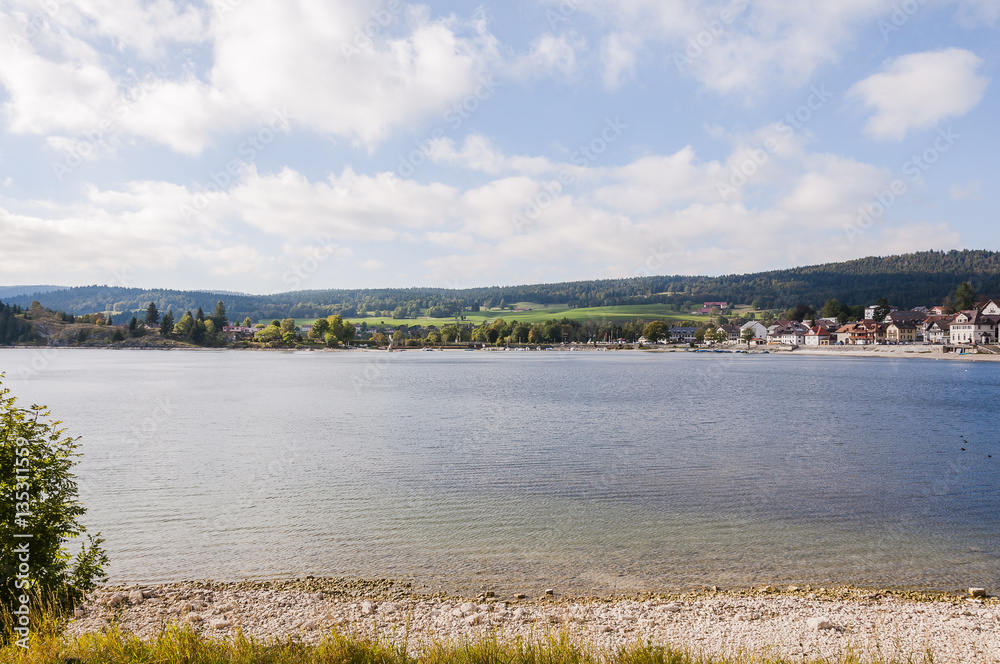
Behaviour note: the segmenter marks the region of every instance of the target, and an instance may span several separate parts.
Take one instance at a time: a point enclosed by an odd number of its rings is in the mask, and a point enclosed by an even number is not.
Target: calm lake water
[[[534,590],[547,586],[576,593],[714,585],[844,582],[932,588],[1000,587],[1000,364],[945,361],[792,357],[674,353],[323,353],[64,350],[42,351],[0,350],[0,370],[23,406],[44,402],[84,444],[78,473],[89,529],[103,531],[112,560],[112,581],[153,581],[331,575],[408,578],[420,588]]]

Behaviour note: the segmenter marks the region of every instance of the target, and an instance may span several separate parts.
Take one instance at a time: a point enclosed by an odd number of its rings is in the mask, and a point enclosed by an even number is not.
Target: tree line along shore
[[[103,311],[77,315],[47,308],[34,300],[28,308],[0,302],[0,345],[39,346],[69,346],[281,348],[339,348],[506,347],[572,344],[607,345],[672,343],[690,345],[735,343],[799,345],[812,328],[820,326],[830,334],[844,325],[871,322],[876,335],[893,316],[910,323],[938,319],[942,327],[962,311],[974,311],[984,304],[968,282],[963,282],[946,302],[900,312],[883,297],[874,305],[845,305],[831,297],[819,311],[809,305],[797,305],[784,310],[762,310],[720,302],[707,302],[696,311],[668,313],[669,319],[646,316],[622,320],[621,314],[580,318],[566,316],[544,320],[518,320],[528,309],[486,311],[479,307],[476,319],[458,310],[452,319],[436,321],[397,319],[353,322],[339,314],[303,321],[287,318],[254,323],[248,316],[241,321],[229,321],[225,303],[220,300],[208,315],[203,309],[178,313],[149,302],[145,310],[128,312]],[[775,327],[793,328],[802,334],[787,341]],[[825,335],[825,343],[831,343],[832,334]],[[921,340],[916,332],[908,341]]]

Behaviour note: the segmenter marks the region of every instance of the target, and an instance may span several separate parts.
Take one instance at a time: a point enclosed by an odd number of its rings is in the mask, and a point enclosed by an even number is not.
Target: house
[[[864,319],[874,319],[875,311],[879,305],[875,305],[868,305],[865,309]],[[889,306],[890,313],[898,311],[898,307],[893,306]]]
[[[1000,315],[1000,304],[992,299],[979,306],[979,311],[984,314],[990,316],[995,316]]]
[[[822,326],[826,328],[832,332],[836,331],[840,326],[840,324],[836,318],[826,317],[828,318],[820,318],[816,320],[814,324]]]
[[[997,342],[998,323],[1000,323],[1000,316],[991,316],[984,314],[979,310],[960,311],[956,316],[950,327],[950,344],[991,344]]]
[[[809,346],[829,345],[831,340],[831,332],[824,326],[817,325],[812,327],[811,327],[805,336],[804,345]]]
[[[834,334],[836,338],[836,343],[846,345],[851,343],[851,338],[854,332],[856,325],[855,323],[849,323],[838,328]]]
[[[885,332],[887,341],[893,343],[912,343],[917,340],[918,330],[917,323],[901,321],[899,322],[890,322],[886,327]]]
[[[678,326],[669,328],[670,340],[673,344],[679,342],[686,343],[691,343],[695,341],[695,337],[696,327],[682,327]]]
[[[847,343],[851,345],[868,345],[882,343],[886,341],[885,333],[886,325],[882,323],[878,323],[870,319],[866,319],[854,324]]]
[[[927,314],[913,310],[908,311],[898,311],[892,312],[886,317],[885,322],[888,323],[911,323],[916,324],[920,323],[927,318]]]
[[[925,323],[923,335],[925,343],[942,344],[950,344],[950,317],[945,316],[929,318]]]
[[[710,314],[713,307],[717,307],[721,310],[724,310],[728,308],[728,302],[704,302],[702,308],[698,309],[695,313],[702,314]]]
[[[804,345],[805,341],[805,337],[810,328],[798,321],[779,321],[768,328],[768,342],[789,345]]]
[[[735,325],[722,325],[717,330],[717,332],[724,332],[727,336],[727,343],[737,343],[741,342],[740,333],[741,335],[741,328]]]
[[[763,344],[767,342],[768,330],[763,324],[757,321],[749,321],[740,327],[740,341],[742,342],[744,333],[748,329],[752,330],[753,336],[751,343],[756,344]]]
[[[239,339],[252,338],[257,330],[253,327],[228,325],[223,327],[223,333],[232,335],[234,338]]]

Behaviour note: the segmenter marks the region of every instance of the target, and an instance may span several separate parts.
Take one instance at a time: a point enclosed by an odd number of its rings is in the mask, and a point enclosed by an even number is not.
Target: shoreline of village
[[[792,346],[780,345],[691,347],[687,345],[615,344],[596,345],[579,343],[563,345],[534,345],[474,348],[465,346],[397,348],[348,347],[344,348],[289,347],[212,347],[189,345],[142,345],[54,346],[17,345],[0,348],[0,352],[5,349],[18,350],[34,350],[45,354],[67,350],[156,351],[242,352],[329,353],[359,353],[474,352],[609,352],[682,353],[722,355],[748,354],[753,355],[872,358],[892,359],[909,358],[939,360],[954,360],[1000,362],[1000,354],[978,352],[975,346],[963,348],[963,352],[946,352],[945,346],[930,344],[896,345]]]

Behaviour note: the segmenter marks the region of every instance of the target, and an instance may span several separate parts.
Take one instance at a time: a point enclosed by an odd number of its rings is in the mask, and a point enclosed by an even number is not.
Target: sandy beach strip
[[[189,626],[200,633],[224,640],[238,631],[257,640],[295,638],[314,643],[332,630],[405,644],[412,653],[433,642],[457,643],[491,636],[502,640],[547,638],[564,634],[586,645],[612,649],[640,642],[686,648],[695,653],[714,655],[762,654],[792,658],[824,658],[835,662],[852,653],[865,661],[925,661],[926,652],[933,652],[933,662],[1000,662],[1000,605],[997,598],[853,588],[796,587],[704,592],[650,597],[577,599],[545,594],[535,597],[480,595],[474,598],[412,595],[406,583],[383,580],[306,579],[281,581],[220,583],[202,582],[156,585],[106,586],[92,593],[66,628],[70,636],[103,630],[113,625],[147,639],[171,625]]]

